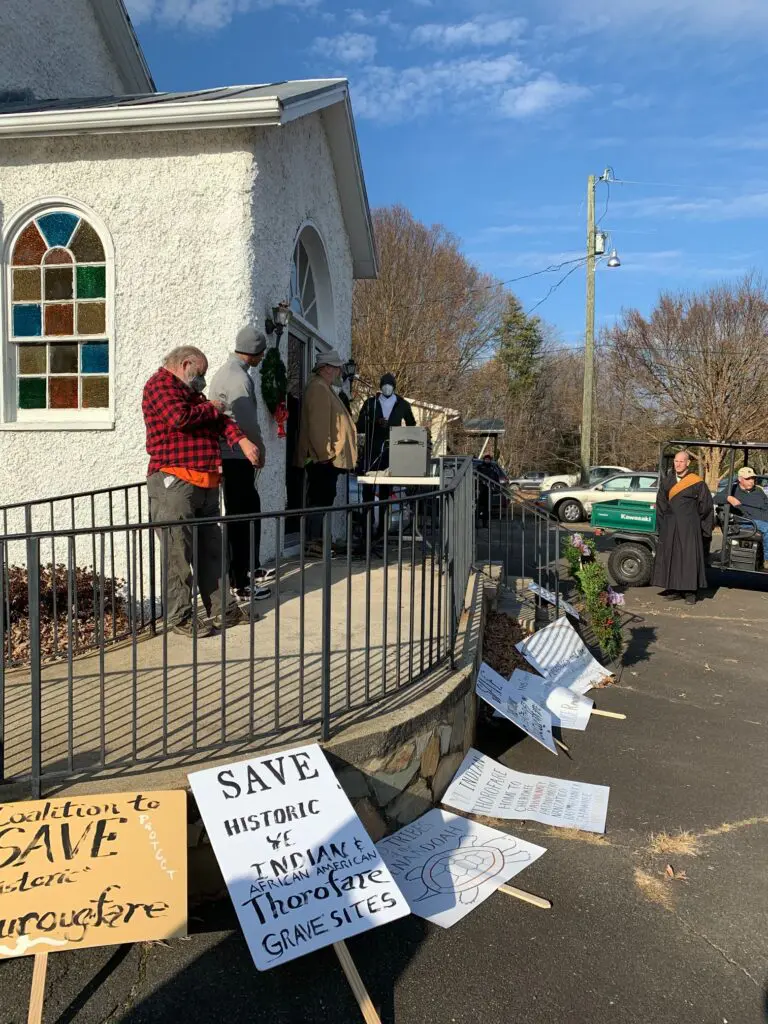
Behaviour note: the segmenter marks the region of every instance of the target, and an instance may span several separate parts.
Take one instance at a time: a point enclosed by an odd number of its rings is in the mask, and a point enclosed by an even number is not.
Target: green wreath
[[[273,416],[281,402],[285,402],[287,395],[287,369],[281,358],[278,347],[273,347],[267,351],[261,367],[261,381],[262,395],[266,405]]]

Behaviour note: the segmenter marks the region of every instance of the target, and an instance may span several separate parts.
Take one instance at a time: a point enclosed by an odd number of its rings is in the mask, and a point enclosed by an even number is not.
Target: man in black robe
[[[652,585],[664,588],[663,595],[669,599],[686,599],[689,604],[695,604],[697,590],[707,586],[705,566],[705,542],[708,549],[712,533],[714,518],[713,501],[709,490],[702,478],[690,471],[690,455],[682,450],[674,456],[674,471],[662,478],[656,500],[657,522],[659,537],[652,580]]]
[[[363,404],[357,422],[358,435],[364,439],[358,472],[374,474],[389,467],[389,436],[391,428],[397,426],[415,426],[416,422],[410,403],[396,393],[396,380],[393,374],[385,373],[380,380],[380,391]],[[362,499],[365,503],[374,501],[375,489],[374,485],[364,485],[362,489]],[[379,502],[387,501],[391,495],[391,488],[383,483],[378,486]],[[381,536],[384,531],[385,516],[380,514],[375,536]]]

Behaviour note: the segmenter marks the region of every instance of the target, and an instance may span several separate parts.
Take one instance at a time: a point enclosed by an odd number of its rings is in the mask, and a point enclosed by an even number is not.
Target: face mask
[[[331,385],[332,389],[336,394],[340,393],[342,389],[340,384],[336,383],[335,383]]]
[[[385,384],[381,386],[381,391],[384,396],[388,398],[392,396],[394,392],[394,386],[390,384]]]
[[[197,374],[187,381],[189,387],[194,391],[201,394],[205,389],[206,385],[206,379],[204,374]]]

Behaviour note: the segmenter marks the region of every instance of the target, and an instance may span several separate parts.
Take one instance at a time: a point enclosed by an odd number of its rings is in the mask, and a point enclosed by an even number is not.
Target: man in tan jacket
[[[307,476],[306,508],[328,508],[335,502],[338,475],[354,470],[357,458],[357,436],[354,421],[332,387],[340,378],[344,362],[335,349],[318,355],[313,375],[304,393],[295,465],[299,468],[305,468]],[[308,525],[308,553],[319,555],[322,551],[323,515],[310,517]]]

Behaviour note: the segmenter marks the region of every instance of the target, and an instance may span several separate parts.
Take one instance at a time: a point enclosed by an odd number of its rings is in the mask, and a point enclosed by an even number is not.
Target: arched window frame
[[[0,430],[53,430],[110,429],[114,426],[116,381],[115,364],[115,332],[114,309],[115,279],[114,249],[110,233],[97,213],[83,204],[65,197],[53,196],[35,200],[17,211],[9,218],[0,249],[2,264],[0,281]],[[46,215],[57,212],[68,213],[85,221],[97,234],[104,250],[105,284],[105,331],[92,334],[77,331],[77,308],[73,310],[74,331],[71,335],[43,335],[28,340],[30,344],[80,344],[84,342],[107,341],[108,367],[106,374],[95,372],[95,376],[107,376],[109,380],[109,405],[103,408],[51,409],[21,410],[18,401],[18,345],[26,343],[15,338],[13,328],[13,257],[17,240],[30,223]],[[78,349],[78,379],[86,376],[82,371]],[[49,246],[49,251],[66,246]],[[74,231],[68,243],[74,239]]]
[[[315,340],[319,349],[327,349],[335,346],[336,332],[335,308],[330,268],[324,241],[316,225],[312,221],[308,220],[301,224],[295,236],[290,260],[289,301],[292,309],[294,323]],[[301,246],[308,257],[308,270],[312,277],[315,303],[314,308],[317,313],[316,322],[306,316],[304,308],[298,309],[295,301],[297,297],[295,285],[306,286],[307,278],[296,281],[294,272]]]

